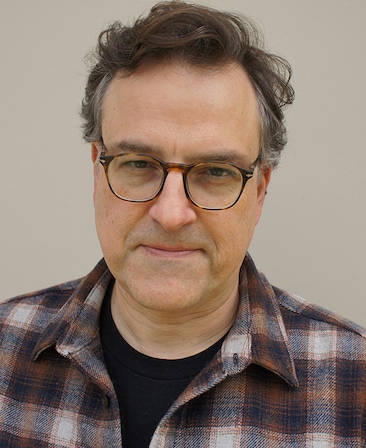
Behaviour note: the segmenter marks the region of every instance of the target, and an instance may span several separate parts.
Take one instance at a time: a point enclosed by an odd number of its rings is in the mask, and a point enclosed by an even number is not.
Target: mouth
[[[180,258],[189,256],[194,254],[198,252],[199,250],[195,248],[192,248],[184,246],[173,246],[151,245],[142,245],[142,248],[148,253],[153,256],[163,258]]]

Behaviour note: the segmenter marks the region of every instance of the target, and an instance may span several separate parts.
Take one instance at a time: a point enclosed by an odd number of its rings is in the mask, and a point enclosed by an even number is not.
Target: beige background
[[[292,64],[294,71],[293,83],[297,93],[295,104],[288,113],[289,144],[281,165],[275,174],[267,199],[266,207],[251,249],[257,264],[267,275],[271,282],[366,325],[365,287],[366,267],[366,146],[365,142],[366,120],[366,67],[365,56],[366,0],[200,0],[204,4],[245,13],[255,19],[265,32],[267,46],[273,51],[285,56]],[[152,5],[152,1],[120,0],[0,0],[1,95],[0,116],[1,146],[0,180],[1,208],[0,248],[1,299],[85,275],[101,256],[94,228],[92,198],[92,173],[88,146],[82,142],[78,114],[87,69],[81,59],[95,43],[98,33],[114,19],[131,20]]]

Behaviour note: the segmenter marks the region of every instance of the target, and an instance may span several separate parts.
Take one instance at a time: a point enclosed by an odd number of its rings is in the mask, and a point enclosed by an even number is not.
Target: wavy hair
[[[247,73],[255,89],[259,106],[261,121],[261,165],[274,168],[278,165],[281,153],[287,141],[283,108],[294,101],[294,92],[290,82],[292,72],[289,63],[282,58],[265,51],[261,32],[249,19],[243,16],[177,0],[157,3],[146,17],[139,17],[132,26],[125,26],[117,21],[100,33],[97,47],[91,55],[93,62],[89,75],[82,104],[81,113],[84,122],[83,127],[84,139],[89,142],[101,140],[102,105],[105,92],[110,82],[116,75],[129,76],[145,63],[172,60],[177,60],[195,67],[208,70],[220,68],[233,63],[239,64]]]

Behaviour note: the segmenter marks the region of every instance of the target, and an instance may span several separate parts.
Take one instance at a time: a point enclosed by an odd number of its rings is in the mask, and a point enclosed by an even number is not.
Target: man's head
[[[261,212],[272,167],[276,164],[285,139],[280,103],[291,100],[292,91],[278,71],[284,64],[253,45],[254,29],[233,16],[201,7],[172,2],[157,5],[146,19],[141,19],[131,28],[115,25],[100,36],[99,61],[90,75],[82,113],[88,120],[85,126],[85,138],[92,142],[92,157],[94,165],[96,225],[104,257],[116,281],[114,295],[134,309],[168,313],[209,314],[226,307],[232,318],[238,296],[239,272]]]
[[[250,21],[240,16],[178,1],[159,3],[152,8],[149,15],[136,21],[132,26],[122,26],[118,21],[100,34],[98,47],[95,53],[96,62],[89,76],[82,108],[82,116],[84,120],[84,138],[90,142],[101,140],[101,124],[104,96],[108,86],[115,76],[129,76],[144,64],[175,60],[194,67],[209,70],[215,70],[226,65],[234,63],[240,65],[246,71],[256,92],[260,113],[261,135],[261,165],[273,168],[278,165],[282,149],[286,143],[286,132],[283,122],[284,118],[282,108],[293,101],[293,90],[289,83],[292,71],[286,61],[263,50],[260,33]]]

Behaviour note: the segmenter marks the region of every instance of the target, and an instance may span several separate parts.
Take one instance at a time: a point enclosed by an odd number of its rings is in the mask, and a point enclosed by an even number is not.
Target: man
[[[361,328],[270,285],[256,269],[247,251],[261,213],[272,170],[276,167],[286,140],[282,108],[293,100],[288,63],[262,50],[256,29],[244,18],[177,1],[157,4],[146,17],[127,28],[117,23],[101,34],[82,109],[85,139],[90,142],[94,167],[94,197],[96,225],[104,258],[86,278],[11,300],[1,306],[0,446],[15,447],[300,447],[360,447],[366,444],[366,338]]]

